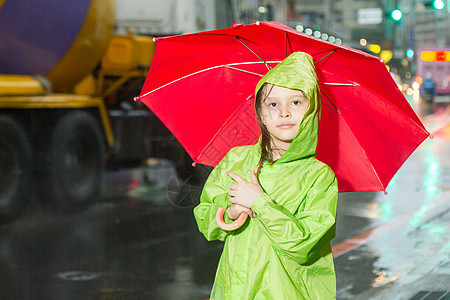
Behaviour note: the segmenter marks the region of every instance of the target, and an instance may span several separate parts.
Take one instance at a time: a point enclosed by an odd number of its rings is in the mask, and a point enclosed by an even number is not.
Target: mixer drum
[[[0,2],[0,73],[7,74],[42,75],[47,77],[52,83],[55,91],[67,92],[71,91],[74,85],[94,70],[106,50],[114,26],[115,0],[82,0],[72,1],[50,0],[5,0]]]

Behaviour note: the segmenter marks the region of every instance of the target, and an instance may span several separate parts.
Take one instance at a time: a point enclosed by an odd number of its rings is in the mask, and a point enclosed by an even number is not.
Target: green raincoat
[[[260,141],[254,145],[232,148],[210,175],[203,190],[199,205],[193,210],[199,229],[209,241],[220,240],[226,242],[219,263],[211,296],[213,300],[228,299],[321,299],[326,300],[335,299],[335,274],[330,242],[334,237],[338,187],[335,175],[329,167],[315,158],[318,135],[321,108],[319,87],[312,57],[304,52],[295,52],[267,73],[257,85],[256,92],[265,82],[280,86],[303,91],[310,100],[309,107],[299,127],[299,131],[286,152],[274,163],[263,163],[258,176],[258,180],[264,192],[254,203],[251,208],[258,216],[254,218],[249,218],[242,227],[234,231],[225,231],[218,227],[215,221],[216,212],[219,207],[226,209],[231,205],[228,194],[229,186],[236,182],[224,173],[230,170],[251,183],[250,174],[251,170],[257,170],[260,159]],[[231,222],[225,214],[225,222]]]

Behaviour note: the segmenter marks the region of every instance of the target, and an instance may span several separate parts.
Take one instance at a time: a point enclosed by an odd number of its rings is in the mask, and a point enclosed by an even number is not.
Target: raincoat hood
[[[309,157],[316,156],[316,151],[318,140],[321,106],[319,85],[312,56],[303,52],[294,52],[273,68],[259,81],[256,87],[255,96],[263,85],[267,83],[287,88],[300,90],[306,95],[310,102],[307,110],[299,127],[299,131],[288,149],[276,163],[282,163],[289,162]]]

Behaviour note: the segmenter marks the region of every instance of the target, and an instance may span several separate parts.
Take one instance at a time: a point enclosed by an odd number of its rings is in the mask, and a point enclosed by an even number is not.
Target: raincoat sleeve
[[[224,167],[227,163],[228,155],[227,155],[211,173],[204,186],[200,199],[200,204],[194,208],[194,215],[200,232],[205,236],[208,241],[219,240],[224,241],[226,237],[230,232],[222,230],[215,221],[215,216],[219,207],[226,209],[230,206],[228,191],[225,187],[226,178],[225,178],[225,171]],[[228,217],[227,213],[224,213],[224,221],[228,223],[232,221]]]
[[[305,198],[297,208],[296,212],[292,213],[282,206],[278,204],[265,193],[260,196],[250,208],[258,215],[255,219],[259,227],[267,236],[270,240],[275,250],[283,256],[290,258],[300,264],[306,264],[315,258],[320,249],[334,238],[335,221],[338,191],[337,182],[336,178],[332,170],[327,167],[320,170],[312,185],[307,192]]]

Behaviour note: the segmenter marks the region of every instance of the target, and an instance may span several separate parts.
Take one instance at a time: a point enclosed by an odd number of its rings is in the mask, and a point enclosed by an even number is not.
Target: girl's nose
[[[291,115],[289,111],[290,110],[285,109],[281,109],[283,110],[280,110],[280,117],[283,118],[290,117]]]

